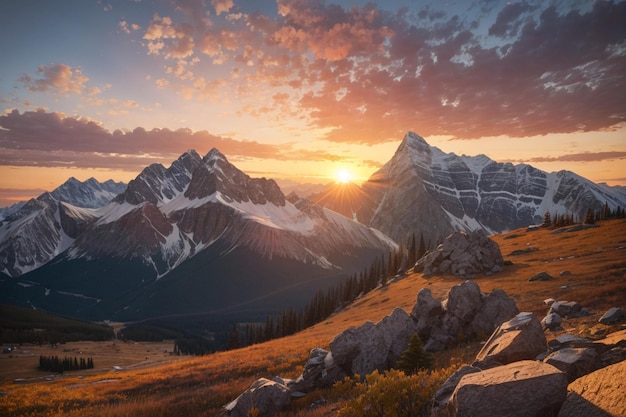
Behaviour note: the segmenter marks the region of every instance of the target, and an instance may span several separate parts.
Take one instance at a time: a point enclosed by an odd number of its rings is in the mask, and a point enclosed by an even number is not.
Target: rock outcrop
[[[330,343],[330,349],[334,363],[350,375],[358,374],[364,376],[375,370],[384,370],[394,366],[403,351],[407,348],[409,340],[417,331],[417,325],[410,315],[400,308],[396,308],[392,313],[375,324],[369,321],[357,328],[351,328],[337,335]]]
[[[487,237],[481,229],[471,232],[456,232],[450,235],[433,251],[427,253],[415,264],[414,272],[423,272],[424,276],[451,274],[464,278],[471,278],[480,273],[490,274],[501,271],[504,262],[498,244]]]
[[[335,336],[330,343],[330,350],[312,348],[301,375],[294,381],[258,379],[246,392],[223,408],[228,416],[237,417],[250,411],[252,405],[260,411],[259,416],[271,416],[289,396],[298,396],[316,389],[329,386],[347,376],[359,375],[363,377],[375,370],[383,371],[395,366],[403,351],[407,349],[411,337],[417,333],[427,341],[432,350],[441,349],[463,338],[489,334],[503,322],[514,316],[518,311],[514,301],[500,289],[484,295],[474,281],[466,281],[451,288],[447,299],[442,302],[434,298],[429,289],[422,289],[410,314],[400,308],[394,309],[392,313],[376,323],[369,321],[358,327],[350,328]],[[457,385],[450,382],[448,396]]]
[[[626,415],[623,375],[626,371],[626,330],[613,333],[601,340],[592,340],[569,334],[560,335],[548,344],[541,324],[533,313],[518,311],[513,300],[499,289],[483,295],[475,281],[466,281],[451,288],[447,299],[442,302],[434,298],[429,289],[421,289],[410,315],[399,307],[377,323],[370,322],[348,329],[334,337],[328,350],[317,348],[311,350],[303,372],[295,381],[276,378],[272,380],[261,378],[235,400],[223,408],[229,417],[248,416],[253,406],[261,417],[274,415],[293,398],[316,389],[329,386],[347,376],[364,376],[376,370],[384,370],[394,366],[416,332],[431,348],[444,346],[462,336],[475,337],[494,329],[473,363],[460,368],[434,393],[432,417],[555,416],[592,416]],[[546,304],[552,306],[558,302],[548,298]],[[574,303],[562,302],[572,311]]]
[[[451,288],[447,299],[442,302],[435,300],[427,288],[421,289],[411,315],[417,322],[418,333],[425,344],[425,349],[431,351],[438,351],[461,340],[478,336],[484,337],[494,331],[497,326],[516,315],[518,311],[514,301],[501,290],[495,288],[490,294],[483,294],[474,281],[466,281]]]

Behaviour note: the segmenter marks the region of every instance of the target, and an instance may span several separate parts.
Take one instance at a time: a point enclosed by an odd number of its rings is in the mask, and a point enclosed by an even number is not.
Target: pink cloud
[[[193,53],[195,45],[193,38],[193,25],[186,23],[175,25],[170,17],[161,17],[156,14],[143,35],[143,39],[148,41],[149,54],[159,54],[163,52],[166,58],[184,58],[189,56]]]
[[[202,131],[158,129],[146,130],[140,126],[129,132],[115,131],[109,132],[96,122],[42,111],[20,113],[15,110],[8,114],[0,116],[0,165],[25,166],[70,167],[121,169],[131,171],[138,171],[153,162],[169,163],[187,149],[195,149],[202,154],[215,147],[232,159],[243,158],[255,158],[280,160],[317,159],[333,161],[343,159],[343,157],[322,151],[302,151],[293,149],[290,145],[275,145],[265,144],[254,141],[240,141]],[[134,102],[128,102],[128,106],[134,106]]]
[[[37,70],[38,78],[32,76],[26,73],[18,80],[25,85],[28,90],[35,92],[45,92],[49,91],[57,93],[66,94],[71,93],[80,94],[85,87],[85,83],[90,79],[83,74],[81,67],[77,67],[73,68],[65,64],[53,64],[49,66],[45,65],[40,65]]]
[[[176,3],[186,16],[179,22],[155,16],[147,27],[143,38],[150,53],[170,58],[209,57],[226,70],[217,75],[199,68],[185,73],[171,64],[165,67],[183,83],[180,91],[187,97],[208,98],[226,83],[242,98],[241,111],[267,115],[284,105],[278,99],[252,110],[246,97],[266,93],[268,88],[290,88],[290,115],[306,115],[311,127],[328,131],[326,140],[372,144],[400,138],[408,129],[424,135],[447,135],[462,139],[507,135],[512,137],[609,129],[626,120],[623,98],[626,94],[626,2],[597,2],[585,13],[574,10],[565,13],[539,2],[508,4],[495,12],[495,21],[481,34],[475,33],[477,22],[428,7],[418,10],[384,11],[374,4],[346,9],[338,5],[316,0],[278,0],[276,17],[257,12],[231,20],[224,14],[242,12],[232,1],[211,1],[217,16],[207,17],[206,0],[180,0]],[[337,100],[337,91],[342,91],[342,100]]]
[[[232,0],[211,0],[211,2],[215,9],[215,14],[219,15],[223,13],[228,13],[234,6],[234,4]]]
[[[626,152],[612,151],[608,152],[588,152],[562,155],[554,157],[549,156],[543,157],[534,157],[526,161],[531,163],[542,162],[594,162],[619,159],[626,159]]]

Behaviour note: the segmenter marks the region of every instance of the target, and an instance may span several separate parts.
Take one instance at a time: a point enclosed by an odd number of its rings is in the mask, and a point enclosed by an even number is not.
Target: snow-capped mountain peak
[[[364,202],[358,216],[360,220],[384,232],[398,241],[405,241],[411,234],[424,235],[427,241],[435,242],[455,230],[462,229],[469,230],[481,228],[490,233],[500,232],[541,222],[546,212],[573,215],[581,220],[588,209],[600,210],[606,203],[611,210],[619,206],[626,207],[626,202],[618,193],[599,186],[573,173],[565,171],[547,173],[526,164],[497,163],[484,155],[470,156],[446,153],[428,143],[417,134],[410,132],[405,135],[393,157],[363,185]]]

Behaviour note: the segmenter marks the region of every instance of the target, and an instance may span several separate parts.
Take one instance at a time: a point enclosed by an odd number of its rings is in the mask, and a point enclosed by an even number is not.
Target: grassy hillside
[[[429,287],[435,297],[444,298],[452,285],[461,281],[453,276],[425,278],[420,274],[410,274],[405,278],[370,293],[325,321],[292,336],[237,350],[200,357],[150,365],[150,361],[118,372],[100,369],[92,373],[69,373],[50,381],[27,384],[16,384],[8,381],[0,384],[0,415],[19,416],[175,416],[179,415],[216,416],[222,406],[233,399],[259,377],[279,376],[294,378],[299,375],[310,349],[317,346],[327,348],[332,337],[350,326],[358,326],[367,320],[378,321],[398,306],[410,312],[420,288]],[[563,321],[564,331],[591,336],[617,328],[597,324],[598,318],[609,308],[615,306],[626,308],[626,220],[600,222],[597,228],[558,234],[546,229],[529,232],[522,229],[492,237],[500,246],[504,259],[513,262],[500,273],[490,277],[482,276],[474,279],[484,293],[499,287],[515,299],[520,311],[533,311],[540,319],[547,313],[543,300],[549,297],[577,302],[591,310],[591,316]],[[343,401],[337,390],[326,390],[310,394],[294,402],[282,415],[294,417],[334,416]],[[479,347],[478,341],[436,355],[435,362],[438,367],[456,366],[461,360],[471,361]],[[528,282],[529,277],[544,270],[556,278],[551,281]],[[321,406],[309,411],[307,406],[322,397],[328,401]],[[560,271],[571,271],[569,275],[560,277]]]

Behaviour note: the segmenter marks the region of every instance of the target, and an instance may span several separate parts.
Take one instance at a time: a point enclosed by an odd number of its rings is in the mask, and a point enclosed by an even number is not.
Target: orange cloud
[[[35,92],[43,92],[50,91],[63,94],[74,93],[79,94],[85,89],[85,83],[90,79],[82,73],[82,69],[78,67],[73,68],[65,64],[53,64],[49,66],[45,65],[40,65],[37,70],[38,78],[25,74],[18,80],[25,85],[28,90]]]
[[[232,0],[211,0],[211,2],[215,9],[215,14],[219,15],[223,13],[228,13],[234,6],[234,4]]]

